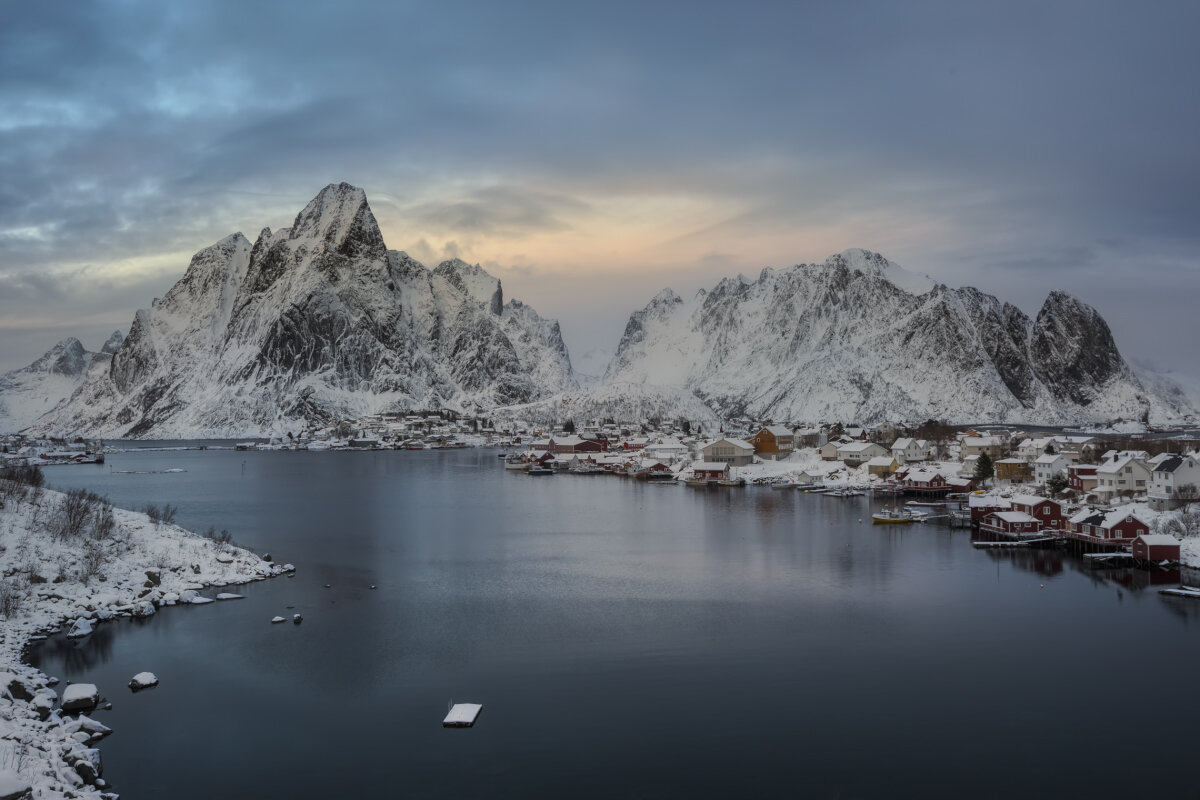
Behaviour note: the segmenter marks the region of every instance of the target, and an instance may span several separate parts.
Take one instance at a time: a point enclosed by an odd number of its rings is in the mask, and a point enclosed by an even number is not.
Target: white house
[[[1003,445],[1002,439],[996,436],[964,436],[961,441],[961,454],[964,459],[969,456],[987,454],[993,461],[1001,456]]]
[[[1032,462],[1045,453],[1046,445],[1052,445],[1054,440],[1050,437],[1043,438],[1028,438],[1022,441],[1016,448],[1016,456],[1028,462]]]
[[[1126,493],[1141,494],[1147,491],[1152,478],[1152,472],[1147,463],[1141,458],[1130,455],[1120,455],[1096,467],[1097,486],[1094,491],[1097,495],[1108,497]]]
[[[926,441],[907,437],[897,439],[892,445],[891,450],[892,455],[899,464],[904,464],[924,461],[926,457]]]
[[[754,446],[745,440],[730,438],[722,438],[702,448],[703,460],[707,462],[714,462],[727,463],[734,466],[740,466],[752,463],[754,454]]]
[[[1180,488],[1189,485],[1200,490],[1200,462],[1195,455],[1170,455],[1154,464],[1151,480],[1148,489],[1148,498],[1151,506],[1157,510],[1171,509],[1179,505],[1178,496]]]
[[[889,453],[882,446],[872,442],[855,442],[843,445],[837,449],[837,458],[842,461],[848,466],[857,466],[867,462],[871,459]]]
[[[1061,474],[1065,476],[1067,468],[1071,462],[1065,455],[1058,453],[1052,455],[1043,453],[1033,461],[1033,479],[1035,483],[1045,485],[1052,476]]]

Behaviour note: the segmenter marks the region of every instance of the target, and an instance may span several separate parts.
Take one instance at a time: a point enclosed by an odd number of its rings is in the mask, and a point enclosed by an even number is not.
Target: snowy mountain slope
[[[53,410],[68,399],[85,381],[91,371],[101,366],[105,367],[124,338],[119,331],[113,333],[98,352],[88,352],[75,337],[65,338],[29,366],[0,375],[0,433],[17,431],[26,427],[39,417]]]
[[[632,315],[606,375],[606,380],[684,386],[724,417],[744,414],[790,420],[896,421],[944,418],[961,422],[1005,421],[1054,423],[1144,417],[1153,412],[1176,418],[1192,410],[1178,398],[1151,397],[1119,354],[1107,325],[1093,309],[1061,292],[1053,292],[1033,321],[1017,308],[971,288],[953,290],[906,271],[874,253],[852,249],[819,264],[805,264],[782,270],[764,270],[756,280],[729,277],[687,303],[668,289]]]
[[[579,389],[563,392],[534,403],[508,406],[492,410],[491,417],[500,424],[521,421],[531,424],[548,426],[570,420],[581,422],[586,420],[612,418],[620,422],[638,423],[655,418],[668,421],[683,418],[703,425],[705,430],[714,431],[719,429],[720,420],[716,413],[686,388],[617,382],[606,382]]]
[[[113,436],[235,436],[282,432],[388,410],[446,407],[464,409],[529,402],[574,387],[569,358],[557,325],[517,301],[504,302],[500,282],[478,267],[453,259],[430,270],[401,252],[387,250],[363,190],[344,184],[328,186],[302,210],[290,228],[262,231],[253,245],[239,232],[197,253],[181,280],[160,300],[137,312],[126,341],[112,358],[111,369],[84,384],[69,402],[33,425],[34,432],[83,432]]]

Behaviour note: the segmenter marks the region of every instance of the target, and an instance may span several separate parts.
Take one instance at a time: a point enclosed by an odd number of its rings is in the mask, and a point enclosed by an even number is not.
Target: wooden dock
[[[481,704],[462,703],[452,705],[449,712],[443,721],[443,727],[464,728],[473,726],[482,708]]]
[[[1178,588],[1161,589],[1159,593],[1163,595],[1178,597],[1183,597],[1187,598],[1200,599],[1200,588],[1181,586]]]

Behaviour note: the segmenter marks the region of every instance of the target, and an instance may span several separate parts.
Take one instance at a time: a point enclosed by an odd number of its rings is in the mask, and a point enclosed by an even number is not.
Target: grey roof
[[[1173,472],[1183,464],[1183,458],[1180,456],[1171,456],[1160,462],[1154,469],[1155,472]]]

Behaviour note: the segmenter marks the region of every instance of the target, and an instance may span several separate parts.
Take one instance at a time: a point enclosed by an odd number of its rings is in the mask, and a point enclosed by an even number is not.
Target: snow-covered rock
[[[67,638],[83,638],[93,633],[93,625],[90,619],[80,617],[76,619],[71,625],[67,632]]]
[[[21,800],[30,796],[33,784],[7,769],[0,769],[0,800]]]
[[[60,706],[65,711],[69,711],[94,708],[99,701],[99,690],[95,684],[87,683],[78,683],[67,686],[63,691]]]
[[[271,624],[275,624],[287,622],[285,618],[281,616],[276,616],[271,619]]]
[[[1062,292],[1052,292],[1034,320],[1011,305],[972,288],[952,289],[906,271],[876,253],[851,249],[820,264],[804,264],[781,270],[764,269],[757,279],[728,278],[689,301],[666,289],[630,317],[605,381],[684,387],[724,418],[744,415],[801,421],[920,421],[931,418],[962,422],[1021,422],[1068,423],[1087,420],[1145,419],[1154,413],[1178,419],[1191,411],[1181,396],[1152,398],[1119,353],[1107,325],[1095,310]]]
[[[569,357],[556,322],[545,320],[519,301],[504,301],[500,282],[482,269],[453,258],[430,270],[402,252],[387,250],[363,190],[343,183],[328,186],[298,215],[290,228],[262,231],[253,244],[238,232],[195,254],[184,276],[160,299],[135,314],[128,336],[103,370],[94,371],[68,402],[40,419],[31,430],[131,437],[164,436],[222,437],[279,433],[391,409],[450,407],[465,410],[528,402],[574,387]]]
[[[160,682],[154,673],[146,671],[137,674],[129,681],[129,688],[134,691],[137,691],[155,686]]]

